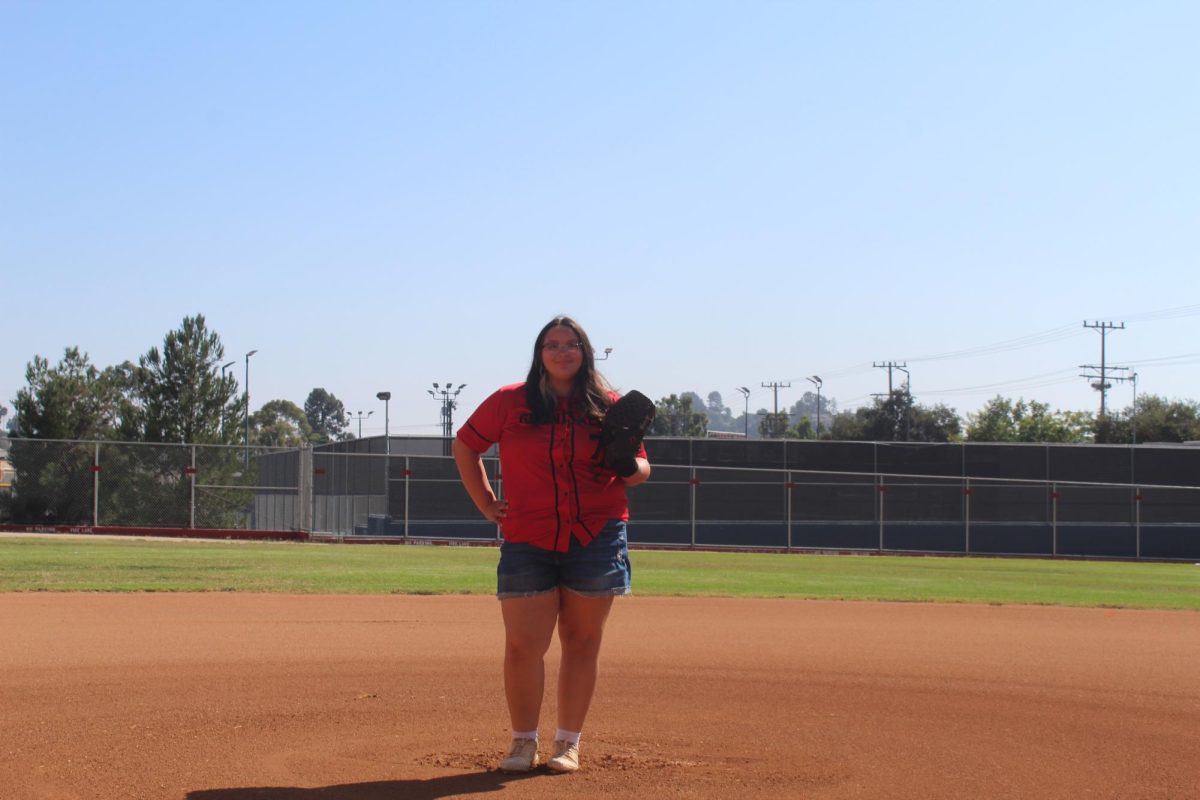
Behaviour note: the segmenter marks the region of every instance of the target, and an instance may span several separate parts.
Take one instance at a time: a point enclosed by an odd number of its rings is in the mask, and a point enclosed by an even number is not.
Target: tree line
[[[67,348],[57,365],[38,355],[26,366],[26,385],[16,395],[9,431],[14,438],[212,444],[292,447],[353,439],[343,403],[324,388],[313,388],[302,408],[286,398],[270,400],[247,418],[246,397],[234,374],[221,370],[226,354],[219,335],[208,329],[203,315],[197,314],[166,334],[161,347],[153,347],[133,361],[100,369],[78,347]],[[713,432],[740,433],[749,438],[773,438],[939,442],[961,441],[1086,443],[1180,442],[1200,440],[1200,403],[1145,394],[1133,405],[1099,418],[1089,412],[1054,410],[1041,401],[995,397],[979,410],[964,417],[943,404],[928,406],[918,403],[905,387],[874,399],[871,405],[839,412],[835,399],[807,391],[793,404],[776,412],[762,408],[735,413],[716,390],[703,398],[691,391],[660,398],[650,435],[697,437]]]
[[[136,360],[102,368],[91,363],[87,354],[70,346],[56,365],[36,355],[26,368],[26,385],[16,394],[9,432],[14,438],[210,444],[243,444],[247,435],[246,397],[233,373],[225,374],[220,366],[225,360],[225,349],[218,334],[208,329],[203,314],[185,318],[179,328],[166,334],[161,347],[152,347]],[[272,399],[248,417],[250,445],[290,447],[353,438],[343,403],[324,388],[313,388],[302,407],[286,399]]]
[[[1179,443],[1200,440],[1200,403],[1190,400],[1171,400],[1155,395],[1142,395],[1134,404],[1100,418],[1090,412],[1057,410],[1039,401],[996,396],[976,412],[962,416],[944,404],[929,406],[917,403],[906,387],[874,399],[871,405],[839,412],[835,400],[822,396],[807,392],[789,408],[774,412],[764,408],[735,415],[717,391],[710,392],[705,400],[692,391],[660,398],[650,436],[704,437],[711,432],[739,433],[749,438],[821,439],[855,441],[1085,443],[1125,444],[1151,442]]]
[[[187,447],[129,446],[102,448],[101,464],[94,464],[95,448],[84,441],[154,444],[242,445],[292,447],[352,438],[343,404],[324,388],[313,388],[302,409],[289,400],[271,400],[247,418],[247,397],[234,376],[223,373],[225,351],[218,334],[208,329],[203,315],[195,315],[165,336],[161,347],[152,347],[136,360],[101,368],[76,347],[68,347],[56,365],[38,355],[26,366],[26,384],[15,396],[7,446],[16,477],[12,491],[0,496],[0,519],[42,524],[81,524],[99,517],[99,523],[175,527],[239,527],[253,500],[257,467],[239,447],[205,451],[202,465],[193,464]],[[93,498],[91,475],[94,469],[104,469],[103,494]]]

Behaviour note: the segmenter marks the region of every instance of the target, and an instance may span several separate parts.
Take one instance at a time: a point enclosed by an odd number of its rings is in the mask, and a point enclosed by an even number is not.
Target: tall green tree
[[[1051,410],[1048,404],[1021,398],[1015,401],[997,395],[978,411],[967,415],[966,439],[978,442],[1079,443],[1091,441],[1094,421],[1091,414],[1084,412]]]
[[[111,439],[120,427],[125,406],[124,373],[119,369],[101,370],[91,364],[87,355],[76,348],[67,348],[58,364],[53,366],[43,357],[35,356],[26,369],[26,386],[18,390],[14,404],[14,418],[11,424],[12,440],[9,456],[16,475],[12,492],[6,499],[8,517],[18,522],[57,524],[89,523],[92,519],[94,446],[77,441]]]
[[[1112,443],[1133,443],[1154,442],[1177,443],[1200,440],[1200,403],[1190,400],[1170,400],[1160,396],[1148,394],[1138,398],[1136,406],[1125,407],[1119,414],[1107,416],[1103,421],[1096,421],[1097,440]]]
[[[14,437],[37,439],[92,440],[110,438],[121,427],[123,414],[128,412],[125,395],[126,377],[121,368],[99,369],[90,363],[88,355],[71,346],[66,349],[60,362],[52,367],[46,358],[37,356],[26,366],[26,386],[19,390],[15,399],[11,432]]]
[[[303,410],[292,401],[277,399],[264,404],[261,409],[251,415],[252,443],[259,445],[277,447],[301,447],[312,441],[313,431]]]
[[[788,411],[791,424],[795,426],[800,424],[801,420],[807,417],[815,431],[815,421],[818,417],[818,395],[812,391],[806,391],[792,406]],[[836,410],[830,398],[822,394],[819,398],[820,416],[822,429],[828,429],[831,420]]]
[[[648,434],[654,436],[689,437],[704,437],[707,431],[707,416],[701,411],[694,411],[691,398],[686,395],[682,397],[673,394],[656,402],[656,415]]]
[[[234,444],[240,440],[239,429],[244,418],[236,380],[232,374],[222,377],[219,366],[224,359],[224,349],[218,334],[207,329],[203,314],[185,318],[179,329],[166,334],[161,350],[155,346],[139,359],[134,375],[135,392],[140,405],[141,439],[150,442],[212,443]]]
[[[764,409],[759,412],[760,416],[758,428],[760,435],[764,438],[784,438],[788,431],[790,419],[786,412],[780,412],[776,413],[768,412]]]
[[[922,442],[946,442],[961,441],[962,435],[961,421],[955,410],[940,403],[930,407],[918,404],[912,405],[909,419],[906,423],[907,441]]]
[[[815,430],[811,420],[806,416],[802,416],[796,424],[786,430],[785,434],[785,438],[800,439],[811,439],[815,437]]]
[[[311,429],[314,443],[327,443],[331,441],[339,441],[348,438],[349,421],[343,403],[331,393],[322,388],[313,388],[304,404],[304,414]]]
[[[958,440],[961,435],[961,423],[955,411],[941,404],[931,407],[925,407],[914,403],[910,393],[904,388],[895,390],[887,398],[876,398],[871,406],[834,414],[830,432],[833,439],[868,441],[906,441],[945,442]]]
[[[705,409],[708,420],[708,430],[731,431],[735,430],[735,420],[731,410],[725,403],[720,392],[714,390],[708,394]]]

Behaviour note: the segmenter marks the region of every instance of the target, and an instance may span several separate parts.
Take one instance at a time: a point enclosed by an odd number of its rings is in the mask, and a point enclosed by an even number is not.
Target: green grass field
[[[635,593],[643,595],[709,596],[1059,605],[1200,610],[1200,565],[986,558],[875,557],[636,550],[632,555]],[[494,592],[496,548],[140,540],[0,536],[0,591],[194,592],[488,594]]]

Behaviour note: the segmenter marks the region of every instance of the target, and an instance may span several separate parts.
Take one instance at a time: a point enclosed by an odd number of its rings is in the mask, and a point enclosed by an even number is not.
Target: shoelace
[[[536,751],[538,742],[534,739],[521,738],[513,740],[508,757],[512,757],[522,755],[528,755],[530,751]]]

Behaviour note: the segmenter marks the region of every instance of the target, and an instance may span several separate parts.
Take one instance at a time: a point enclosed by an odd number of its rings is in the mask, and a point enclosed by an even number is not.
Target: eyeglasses
[[[577,341],[564,343],[548,342],[543,343],[542,348],[543,352],[550,353],[568,353],[581,352],[583,347],[582,342]]]

